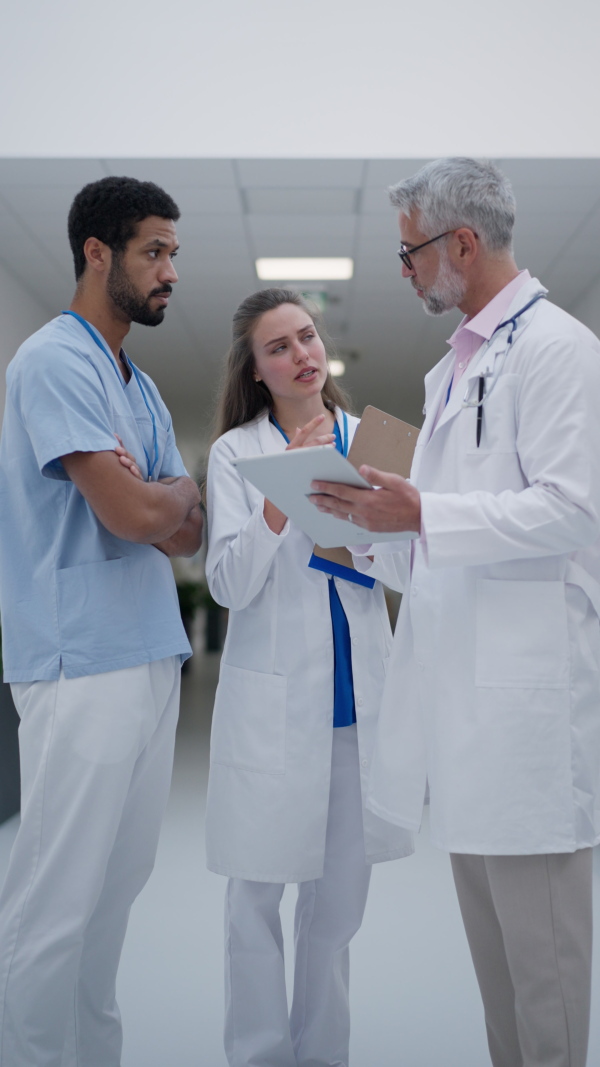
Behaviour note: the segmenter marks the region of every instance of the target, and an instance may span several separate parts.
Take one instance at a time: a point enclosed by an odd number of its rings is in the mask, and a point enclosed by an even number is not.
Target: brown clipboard
[[[419,434],[419,429],[381,410],[370,405],[365,408],[348,454],[348,459],[358,471],[361,465],[366,464],[379,470],[400,475],[405,478],[409,477],[414,452]],[[354,570],[352,555],[346,547],[324,549],[315,545],[314,550],[315,555]]]

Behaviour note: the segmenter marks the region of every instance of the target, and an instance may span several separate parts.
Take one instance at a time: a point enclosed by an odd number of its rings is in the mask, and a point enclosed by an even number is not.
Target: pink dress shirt
[[[529,270],[521,270],[518,275],[493,297],[491,301],[471,319],[464,317],[448,341],[455,353],[455,360],[452,384],[453,393],[472,359],[479,350],[484,342],[489,340],[498,326],[503,320],[516,294],[531,278]],[[372,545],[350,547],[355,555],[371,555]],[[445,407],[450,394],[445,392],[431,432],[433,431]],[[420,541],[426,556],[427,547],[425,530],[421,524]],[[414,546],[411,543],[411,570]]]
[[[447,342],[455,351],[455,362],[452,390],[453,392],[473,357],[484,342],[489,340],[498,326],[503,320],[516,294],[531,278],[529,271],[525,268],[510,282],[477,314],[471,320],[463,319]]]

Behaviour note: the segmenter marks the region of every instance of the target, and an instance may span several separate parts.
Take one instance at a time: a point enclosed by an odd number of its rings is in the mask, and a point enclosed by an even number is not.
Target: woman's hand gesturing
[[[323,434],[317,435],[316,432],[325,419],[325,414],[320,414],[310,421],[303,427],[297,429],[286,450],[290,450],[303,447],[312,447],[322,445],[329,445],[334,443],[335,437],[334,433]]]
[[[320,414],[310,421],[303,428],[297,428],[288,445],[286,450],[323,445],[330,445],[334,443],[335,437],[333,433],[321,434],[316,433],[325,419],[325,414]],[[265,498],[263,512],[265,521],[271,531],[280,534],[288,518],[273,504]]]

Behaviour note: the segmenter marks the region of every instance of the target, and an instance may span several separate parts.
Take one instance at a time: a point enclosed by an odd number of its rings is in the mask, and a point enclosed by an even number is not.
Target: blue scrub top
[[[103,351],[75,318],[63,314],[50,322],[23,344],[8,367],[6,405],[0,445],[0,601],[5,681],[22,682],[57,679],[62,667],[66,677],[77,677],[135,666],[176,654],[185,659],[192,653],[181,620],[170,559],[151,545],[138,544],[115,537],[100,522],[67,475],[59,457],[77,451],[113,451],[117,433],[147,478],[147,458],[155,460],[154,479],[187,473],[175,444],[170,416],[151,378],[137,371],[126,384],[112,356]]]
[[[329,576],[328,580],[329,596],[334,648],[334,699],[333,722],[334,728],[346,727],[356,723],[356,715],[353,682],[351,643],[349,625],[333,577]],[[334,427],[336,449],[344,455],[348,452],[347,432],[345,448],[337,420]],[[289,439],[272,414],[271,420],[289,444]]]

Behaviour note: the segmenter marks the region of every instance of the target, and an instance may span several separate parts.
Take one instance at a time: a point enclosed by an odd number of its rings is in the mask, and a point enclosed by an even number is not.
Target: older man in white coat
[[[376,491],[317,484],[316,505],[374,530],[418,533],[411,546],[397,542],[357,551],[356,565],[404,592],[387,679],[369,805],[380,817],[417,831],[429,780],[433,843],[450,852],[456,888],[484,1005],[490,1052],[494,1067],[585,1067],[589,1029],[592,925],[592,848],[600,839],[600,343],[585,327],[550,302],[542,285],[516,266],[511,250],[515,202],[508,181],[493,164],[468,159],[435,160],[391,190],[391,201],[399,208],[403,270],[431,315],[459,307],[466,315],[449,341],[452,349],[426,377],[426,415],[409,481],[362,467]]]

